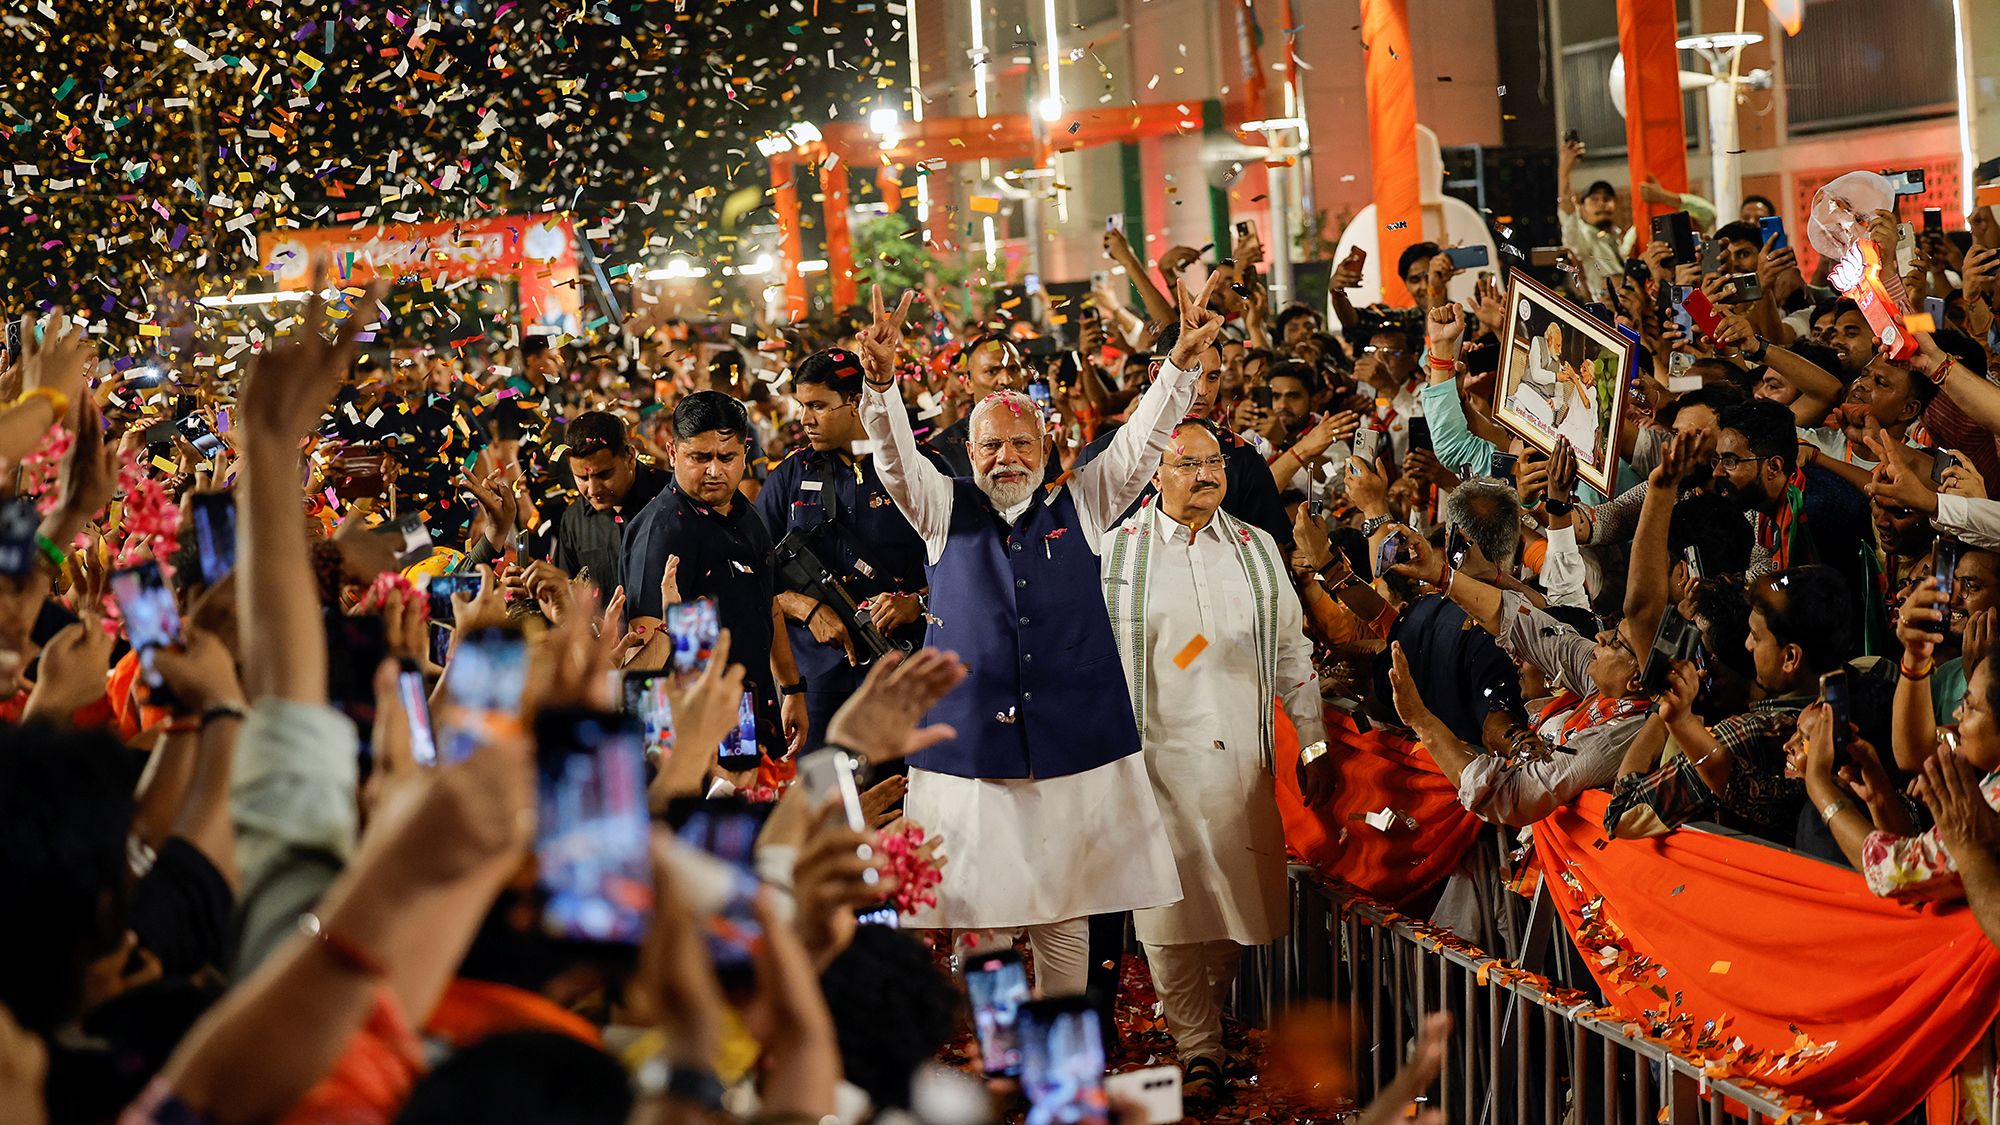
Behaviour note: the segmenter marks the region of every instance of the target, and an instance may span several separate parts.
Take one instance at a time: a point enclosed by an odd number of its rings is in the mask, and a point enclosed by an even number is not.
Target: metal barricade
[[[1391,1079],[1414,1042],[1418,1022],[1425,1013],[1448,1010],[1456,1020],[1452,1045],[1430,1099],[1457,1125],[1655,1125],[1723,1125],[1726,1121],[1760,1125],[1785,1119],[1786,1109],[1777,1092],[1734,1081],[1705,1078],[1701,1062],[1676,1055],[1629,1023],[1587,1015],[1595,1005],[1552,997],[1542,979],[1526,976],[1513,964],[1439,937],[1419,924],[1338,892],[1319,881],[1308,868],[1294,866],[1291,881],[1293,927],[1286,937],[1248,957],[1231,1004],[1238,1017],[1256,1023],[1294,1001],[1339,999],[1347,1005],[1358,1101],[1364,1103]]]

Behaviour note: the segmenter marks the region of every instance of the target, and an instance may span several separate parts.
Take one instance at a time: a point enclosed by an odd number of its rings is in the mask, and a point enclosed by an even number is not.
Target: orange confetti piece
[[[1208,644],[1205,636],[1197,634],[1174,658],[1174,663],[1177,668],[1184,670],[1204,651]]]
[[[999,210],[999,201],[998,197],[974,196],[969,201],[970,210],[977,213],[997,214]]]
[[[1913,313],[1902,318],[1905,327],[1911,332],[1929,334],[1937,332],[1933,316],[1925,311],[1921,313]]]
[[[1717,974],[1725,974],[1729,972],[1732,966],[1731,962],[1726,960],[1718,960],[1711,965],[1710,972]]]

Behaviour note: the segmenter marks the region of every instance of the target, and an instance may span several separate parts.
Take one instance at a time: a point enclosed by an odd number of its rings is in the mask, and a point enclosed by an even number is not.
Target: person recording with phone
[[[677,586],[684,602],[706,597],[715,600],[722,627],[731,632],[733,657],[745,668],[745,688],[755,696],[758,738],[767,758],[775,762],[799,750],[807,736],[810,720],[788,633],[775,603],[772,537],[752,503],[741,495],[750,422],[742,404],[716,391],[697,391],[683,398],[674,410],[670,450],[674,478],[632,520],[624,541],[623,573],[627,588],[627,614],[634,628],[657,629],[666,615],[660,588],[670,558],[677,560]]]
[[[837,347],[812,353],[793,368],[792,389],[808,444],[773,467],[756,502],[765,524],[778,539],[800,534],[816,558],[827,567],[881,637],[913,647],[921,643],[924,630],[923,589],[925,584],[923,545],[882,484],[858,414],[863,376],[859,355]],[[784,617],[803,684],[809,727],[804,750],[814,750],[824,741],[828,721],[862,681],[864,660],[839,611],[781,580],[775,603]]]

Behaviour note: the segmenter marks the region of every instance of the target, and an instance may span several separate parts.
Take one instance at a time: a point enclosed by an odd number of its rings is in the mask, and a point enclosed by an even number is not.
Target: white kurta
[[[1177,904],[1134,912],[1138,939],[1153,946],[1228,940],[1250,945],[1271,942],[1288,927],[1287,855],[1272,775],[1264,768],[1259,715],[1273,700],[1260,698],[1254,632],[1256,605],[1236,547],[1214,519],[1194,534],[1148,504],[1111,535],[1133,526],[1152,527],[1155,539],[1148,557],[1146,640],[1149,651],[1144,756],[1179,873],[1184,898]],[[1282,582],[1277,591],[1277,683],[1280,697],[1304,745],[1325,738],[1318,683],[1296,593]],[[1183,669],[1175,661],[1198,636],[1207,642]]]
[[[1047,779],[979,779],[911,768],[904,809],[911,821],[942,837],[945,858],[937,904],[914,915],[909,926],[969,929],[1007,929],[1160,905],[1178,900],[1181,892],[1166,834],[1140,755],[1135,754],[1077,774]],[[1169,360],[1104,452],[1068,481],[1085,541],[1094,546],[1151,479],[1175,423],[1184,416],[1193,394],[1194,371],[1181,371]],[[926,544],[929,562],[938,561],[948,541],[953,499],[952,480],[919,453],[899,393],[865,389],[859,414],[875,450],[878,478]],[[998,514],[1011,525],[1044,496],[1038,491],[1031,499]]]

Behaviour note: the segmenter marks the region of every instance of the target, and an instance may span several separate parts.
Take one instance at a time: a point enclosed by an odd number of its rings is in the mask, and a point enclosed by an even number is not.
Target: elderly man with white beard
[[[1156,475],[1157,496],[1105,536],[1100,548],[1104,597],[1129,689],[1148,774],[1166,825],[1184,895],[1178,904],[1136,911],[1133,920],[1185,1072],[1184,1095],[1193,1103],[1209,1103],[1221,1094],[1223,1051],[1220,1002],[1236,978],[1242,946],[1267,944],[1289,928],[1285,843],[1275,789],[1273,700],[1279,700],[1299,733],[1302,792],[1307,805],[1319,806],[1333,793],[1336,762],[1327,754],[1318,680],[1285,553],[1269,534],[1224,512],[1227,461],[1216,432],[1202,420],[1188,419],[1174,429]]]
[[[1044,466],[1052,451],[1048,426],[1033,399],[1013,391],[997,392],[976,404],[969,419],[972,478],[951,478],[919,454],[894,380],[908,293],[890,318],[875,293],[875,322],[857,338],[867,383],[860,415],[874,447],[879,479],[927,546],[931,622],[925,644],[956,651],[969,666],[969,678],[926,717],[954,728],[956,738],[911,757],[906,810],[913,821],[938,827],[948,856],[936,903],[912,924],[972,931],[1028,931],[1043,995],[1081,994],[1087,981],[1089,915],[1165,906],[1182,897],[1174,859],[1147,774],[1124,677],[1099,589],[1098,543],[1155,473],[1170,432],[1190,404],[1198,357],[1220,332],[1221,317],[1208,309],[1210,291],[1182,294],[1182,333],[1166,365],[1105,452],[1066,480],[1043,489]]]

